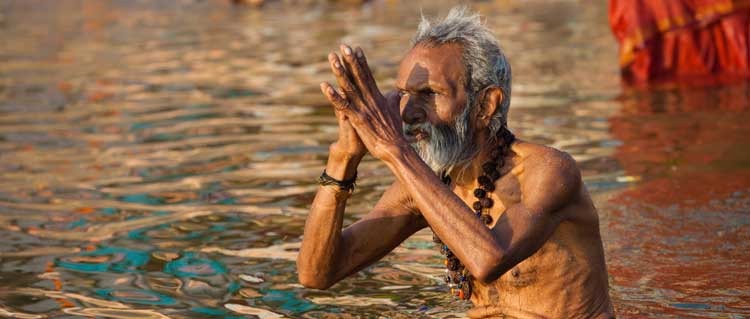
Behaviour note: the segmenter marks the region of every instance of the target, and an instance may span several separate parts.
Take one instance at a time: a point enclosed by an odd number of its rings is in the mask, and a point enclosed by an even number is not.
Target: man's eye
[[[419,93],[420,95],[428,97],[431,97],[437,94],[436,92],[430,89],[422,89],[424,90],[420,90]]]

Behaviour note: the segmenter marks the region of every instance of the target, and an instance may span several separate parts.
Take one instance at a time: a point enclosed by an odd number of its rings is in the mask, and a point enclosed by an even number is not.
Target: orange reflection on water
[[[613,205],[606,226],[614,240],[608,243],[609,268],[615,287],[614,292],[620,314],[634,318],[670,315],[693,318],[718,318],[728,313],[750,314],[748,294],[750,290],[750,255],[745,252],[750,246],[750,215],[750,141],[748,83],[738,85],[712,88],[691,88],[646,92],[631,92],[622,99],[623,107],[620,114],[609,119],[612,135],[624,143],[615,150],[614,157],[621,163],[627,176],[635,176],[644,181],[613,196],[609,203]]]

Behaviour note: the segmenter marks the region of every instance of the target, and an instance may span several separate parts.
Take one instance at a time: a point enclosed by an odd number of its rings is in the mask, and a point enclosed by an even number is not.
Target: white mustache
[[[426,123],[420,123],[418,124],[403,124],[402,126],[402,130],[404,135],[415,135],[416,132],[421,131],[426,133],[431,134],[433,130],[433,126]]]
[[[415,136],[417,132],[423,132],[428,135],[429,139],[416,141],[410,145],[418,152],[421,159],[435,172],[439,174],[450,172],[454,166],[458,164],[465,159],[466,145],[462,144],[463,139],[459,136],[455,127],[448,125],[437,126],[425,122],[416,124],[404,124],[402,127],[405,135]]]

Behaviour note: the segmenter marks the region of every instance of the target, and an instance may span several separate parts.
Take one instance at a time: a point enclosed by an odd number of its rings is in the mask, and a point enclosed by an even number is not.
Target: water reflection
[[[106,247],[91,251],[84,252],[76,256],[64,257],[57,260],[56,266],[75,271],[90,272],[130,272],[135,271],[141,266],[147,263],[149,259],[149,255],[144,252],[129,249],[113,247]]]
[[[128,289],[114,290],[116,289],[101,289],[94,291],[97,295],[105,299],[119,301],[124,303],[165,306],[173,305],[177,302],[173,298],[150,291],[146,290]]]
[[[629,176],[644,176],[647,182],[635,189],[626,191],[622,196],[631,195],[650,203],[664,206],[675,204],[700,206],[715,199],[719,200],[750,187],[750,179],[746,178],[750,167],[750,142],[745,138],[750,130],[745,124],[750,118],[750,83],[741,83],[730,86],[699,88],[691,87],[649,92],[635,91],[624,98],[621,114],[609,119],[611,130],[614,137],[624,142],[613,155],[622,165]]]
[[[428,232],[420,232],[383,260],[326,291],[303,289],[297,282],[294,262],[307,209],[337,127],[331,110],[317,88],[320,81],[332,81],[324,56],[341,41],[363,46],[382,89],[392,85],[398,61],[406,49],[420,12],[429,15],[446,12],[453,2],[372,1],[362,6],[316,3],[289,5],[281,1],[260,10],[232,6],[224,0],[155,2],[29,1],[4,1],[0,5],[0,37],[11,45],[0,46],[0,228],[0,315],[27,318],[72,316],[129,318],[206,317],[315,318],[348,317],[457,318],[469,305],[452,300],[442,284],[440,258]],[[747,87],[622,94],[616,66],[617,47],[608,29],[606,3],[582,3],[575,1],[487,1],[473,3],[500,37],[515,71],[510,127],[521,137],[561,148],[575,156],[602,215],[602,230],[612,277],[613,295],[619,318],[747,316],[750,288],[740,278],[747,270],[748,207],[747,104]],[[369,209],[393,178],[385,166],[368,157],[359,168],[358,191],[349,203],[346,224]]]
[[[624,142],[614,154],[629,176],[637,176],[644,181],[610,198],[612,206],[607,227],[611,235],[623,240],[609,243],[610,257],[609,270],[612,275],[617,296],[630,302],[622,302],[619,309],[626,313],[640,313],[643,305],[648,305],[651,314],[671,314],[679,317],[722,318],[729,314],[747,314],[747,296],[750,291],[748,283],[737,278],[750,270],[748,254],[742,253],[748,249],[750,217],[747,213],[750,206],[750,150],[746,136],[750,131],[745,124],[750,118],[750,103],[747,98],[750,84],[742,83],[731,86],[698,88],[694,87],[645,92],[635,91],[624,97],[621,114],[610,118],[612,134]],[[658,300],[671,300],[664,304]],[[630,258],[614,258],[618,255]]]

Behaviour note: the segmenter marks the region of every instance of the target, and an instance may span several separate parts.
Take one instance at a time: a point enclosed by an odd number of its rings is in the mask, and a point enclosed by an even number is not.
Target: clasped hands
[[[335,145],[342,151],[353,157],[362,157],[368,150],[374,157],[386,161],[400,149],[408,144],[403,136],[402,125],[402,120],[399,109],[399,94],[394,91],[383,95],[375,82],[363,51],[358,46],[355,50],[346,45],[340,45],[341,57],[332,52],[327,57],[340,89],[336,89],[327,82],[323,82],[320,86],[323,93],[334,107],[339,124],[339,139]]]

